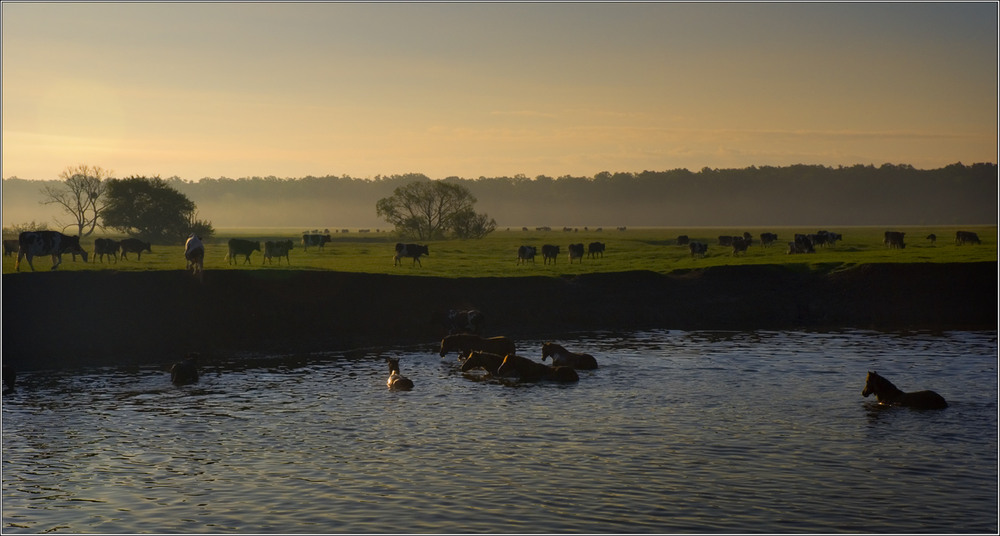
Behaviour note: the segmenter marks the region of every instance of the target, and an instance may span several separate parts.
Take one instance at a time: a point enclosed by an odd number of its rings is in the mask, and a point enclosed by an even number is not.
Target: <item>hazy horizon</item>
[[[126,3],[3,3],[3,177],[52,181],[70,165],[97,165],[119,176],[237,177],[374,176],[421,172],[431,178],[498,176],[592,176],[600,172],[817,164],[825,166],[896,163],[932,170],[952,163],[997,162],[997,4],[982,2],[956,3]]]

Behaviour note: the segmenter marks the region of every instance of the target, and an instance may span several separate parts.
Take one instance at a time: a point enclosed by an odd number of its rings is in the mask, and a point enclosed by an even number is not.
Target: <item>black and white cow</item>
[[[892,249],[901,249],[905,248],[904,237],[906,232],[886,231],[884,235],[884,245]]]
[[[517,264],[526,263],[529,259],[534,265],[535,261],[535,257],[537,253],[537,248],[534,246],[529,246],[523,245],[518,248]]]
[[[114,258],[117,264],[120,246],[119,242],[112,239],[104,238],[97,238],[95,241],[94,259],[99,259],[103,264],[103,257],[107,255],[110,263],[111,258]]]
[[[323,250],[325,244],[330,242],[331,238],[329,234],[321,235],[323,234],[303,234],[302,241],[304,250],[308,252],[308,247],[313,246]]]
[[[760,242],[762,247],[767,247],[773,244],[778,238],[777,234],[768,232],[760,233]]]
[[[137,254],[137,260],[141,260],[141,253],[144,251],[151,253],[151,243],[142,241],[134,238],[123,239],[120,243],[121,253],[121,258],[127,260],[127,253],[132,252]]]
[[[571,244],[568,246],[569,254],[569,261],[572,265],[573,259],[578,259],[581,264],[584,256],[584,246],[581,242],[577,244]]]
[[[4,239],[3,242],[4,255],[7,256],[16,254],[19,248],[19,244],[17,239]]]
[[[30,268],[34,271],[32,260],[34,256],[50,255],[53,261],[52,270],[56,269],[62,261],[61,257],[63,253],[70,252],[80,254],[86,263],[89,254],[80,247],[79,236],[70,236],[54,231],[30,231],[20,233],[18,241],[18,254],[14,270],[19,271],[20,262],[22,258],[26,258]]]
[[[405,257],[409,257],[413,259],[413,264],[422,264],[419,259],[420,256],[429,254],[428,246],[424,245],[397,243],[395,247],[394,266],[401,264],[401,258]]]
[[[604,243],[600,242],[593,242],[588,245],[588,257],[593,258],[599,256],[603,258],[603,254],[606,248]]]
[[[281,257],[285,257],[287,261],[290,265],[289,252],[293,247],[293,240],[284,240],[282,241],[266,241],[264,245],[263,261],[273,263],[273,257],[277,257],[279,260],[279,265]]]
[[[690,239],[688,235],[679,235],[676,242],[678,246],[684,246],[689,245],[690,241]]]
[[[956,231],[956,244],[961,245],[969,243],[970,244],[981,244],[981,241],[978,236],[976,232],[960,231]]]
[[[746,253],[750,242],[743,237],[734,236],[732,242],[732,255],[735,256],[739,253]]]
[[[697,241],[690,241],[689,244],[689,249],[692,257],[700,254],[703,258],[707,253],[708,245],[704,243]]]
[[[787,254],[795,254],[816,253],[812,242],[808,236],[803,234],[794,234],[794,241],[788,243],[788,247]]]
[[[192,270],[192,274],[201,279],[204,269],[204,257],[205,253],[203,243],[197,234],[192,233],[185,242],[185,258],[187,262],[187,269]]]
[[[250,257],[253,251],[261,251],[261,244],[259,240],[255,242],[242,239],[233,238],[228,241],[228,249],[227,260],[229,264],[236,262],[236,257],[240,255],[245,257],[244,264],[250,263]]]
[[[560,252],[559,246],[553,245],[542,245],[543,264],[548,264],[549,259],[551,259],[554,265],[556,263],[556,259]]]

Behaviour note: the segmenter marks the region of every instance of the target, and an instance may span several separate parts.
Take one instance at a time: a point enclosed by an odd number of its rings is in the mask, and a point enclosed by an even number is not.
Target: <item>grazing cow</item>
[[[535,257],[538,249],[534,246],[529,246],[523,245],[518,248],[517,264],[526,263],[529,259],[534,265],[535,261]]]
[[[677,239],[677,245],[682,246],[688,245],[690,243],[690,239],[688,235],[680,235]]]
[[[926,238],[928,240],[933,244],[937,243],[936,242],[936,235],[932,233],[933,234],[929,234]]]
[[[747,246],[748,246],[752,245],[753,239],[753,238],[752,234],[748,232],[744,232],[743,234],[743,238],[746,242]]]
[[[19,246],[17,239],[4,239],[3,241],[4,255],[6,256],[16,254],[18,250]]]
[[[901,249],[905,248],[904,238],[905,232],[886,231],[884,235],[884,245],[892,249],[896,248]]]
[[[772,245],[776,240],[777,242],[778,236],[774,233],[766,232],[760,234],[760,242],[762,247],[768,247]]]
[[[409,257],[413,259],[413,263],[410,265],[422,264],[419,259],[421,255],[429,255],[428,246],[424,245],[397,243],[395,247],[394,266],[401,264],[401,258],[405,257]]]
[[[842,240],[842,235],[838,233],[833,233],[825,230],[821,230],[814,235],[809,235],[811,239],[814,236],[818,238],[813,241],[814,245],[828,246],[834,246],[837,240]]]
[[[599,256],[603,259],[603,254],[606,248],[605,244],[601,242],[593,242],[588,245],[588,257],[593,258]]]
[[[803,234],[795,234],[793,242],[789,242],[787,254],[794,254],[815,253],[815,250],[809,237]]]
[[[549,380],[558,382],[569,383],[579,381],[579,376],[573,368],[566,366],[550,366],[513,354],[507,354],[497,372],[497,376],[515,375],[519,377],[521,381],[530,381]]]
[[[184,385],[197,382],[199,378],[198,369],[198,364],[199,354],[195,353],[190,353],[183,360],[172,365],[170,369],[171,381],[174,385]]]
[[[746,253],[748,247],[750,242],[743,237],[734,236],[732,242],[732,248],[733,250],[732,255],[735,256],[739,253]]]
[[[569,261],[572,265],[573,259],[579,259],[581,264],[584,256],[584,246],[581,242],[577,244],[571,244],[568,246],[569,254]]]
[[[598,365],[596,360],[591,354],[569,352],[566,348],[558,344],[550,342],[545,342],[542,347],[542,361],[544,362],[546,358],[551,357],[554,366],[568,366],[580,370],[590,370],[597,369]]]
[[[185,242],[185,258],[187,262],[187,269],[191,269],[193,274],[201,280],[204,268],[204,257],[205,253],[203,243],[200,238],[196,234],[192,233]]]
[[[691,241],[689,244],[689,249],[692,257],[697,255],[706,256],[707,252],[707,244],[697,241]]]
[[[95,245],[94,258],[98,259],[103,263],[104,254],[108,256],[109,260],[113,257],[117,263],[120,246],[119,242],[112,239],[102,238],[97,238],[95,241]]]
[[[325,244],[330,242],[331,238],[329,234],[324,235],[318,234],[303,234],[302,241],[304,250],[308,252],[308,247],[312,246],[317,247],[321,250],[323,250]]]
[[[283,256],[290,265],[289,252],[293,247],[293,240],[283,240],[281,241],[264,241],[263,262],[269,262],[273,264],[273,258],[278,257],[280,266],[280,260]]]
[[[981,244],[981,241],[978,236],[977,233],[964,231],[956,231],[956,245],[962,245],[967,243],[974,244]]]
[[[456,334],[447,336],[441,340],[440,356],[444,357],[450,352],[457,351],[463,355],[471,351],[483,351],[503,355],[515,353],[515,348],[514,343],[509,337],[500,336],[489,338],[483,338],[477,335],[467,334]]]
[[[151,243],[142,241],[134,238],[123,239],[120,243],[121,253],[121,258],[127,260],[127,253],[132,252],[137,254],[137,260],[141,260],[141,253],[144,251],[151,253]]]
[[[442,322],[447,329],[449,335],[464,333],[480,335],[484,327],[485,319],[483,313],[476,309],[460,310],[456,310],[452,309],[443,315]]]
[[[250,257],[253,251],[261,251],[261,244],[259,240],[255,242],[242,239],[233,238],[228,241],[228,247],[227,260],[229,264],[235,263],[237,255],[245,256],[244,264],[250,263]]]
[[[413,389],[414,383],[410,379],[403,376],[400,373],[398,358],[387,358],[390,374],[387,383],[387,387],[391,390],[408,391]]]
[[[734,237],[730,235],[722,235],[718,237],[718,245],[723,246],[732,246],[732,242]]]
[[[88,258],[88,253],[81,248],[79,241],[79,236],[70,236],[54,231],[28,231],[20,233],[18,241],[18,254],[15,264],[15,270],[19,271],[20,262],[22,258],[26,258],[30,268],[34,271],[32,260],[34,256],[50,255],[53,261],[52,270],[56,269],[62,261],[61,257],[63,253],[70,252],[80,254],[86,263]]]
[[[559,246],[553,245],[543,245],[542,247],[543,263],[547,265],[550,258],[553,264],[556,264],[556,259],[560,252]]]

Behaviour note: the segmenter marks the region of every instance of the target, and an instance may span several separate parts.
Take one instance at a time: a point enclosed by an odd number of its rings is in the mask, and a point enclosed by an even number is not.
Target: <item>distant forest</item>
[[[466,186],[478,200],[475,209],[497,220],[498,228],[527,226],[578,227],[659,226],[684,227],[724,226],[729,227],[806,226],[991,224],[997,222],[998,165],[987,163],[965,165],[959,163],[938,169],[920,170],[908,165],[830,167],[811,165],[717,169],[599,173],[592,177],[517,176],[470,179],[451,177],[442,180]],[[303,229],[388,228],[375,214],[376,202],[407,182],[431,180],[420,173],[363,179],[341,176],[291,178],[263,177],[202,179],[194,182],[168,177],[167,182],[197,204],[198,217],[219,227],[290,227]],[[42,186],[50,182],[12,178],[3,180],[3,225],[32,221],[54,223],[51,214],[59,214],[52,205],[40,205]]]

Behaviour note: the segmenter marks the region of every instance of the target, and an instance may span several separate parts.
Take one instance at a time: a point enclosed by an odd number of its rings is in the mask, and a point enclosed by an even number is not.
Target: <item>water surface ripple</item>
[[[514,385],[459,372],[454,356],[442,359],[424,349],[398,348],[207,366],[198,384],[174,388],[165,372],[155,368],[99,369],[23,374],[17,391],[3,397],[3,532],[199,532],[327,533],[336,532],[997,532],[997,338],[995,332],[900,333],[716,332],[649,331],[633,333],[588,333],[560,343],[597,356],[601,369],[582,372],[578,385]],[[861,396],[865,372],[874,368],[905,390],[934,389],[949,399],[950,408],[936,412],[880,408]],[[396,356],[417,388],[405,394],[386,391],[384,356]],[[540,359],[541,340],[520,343],[520,354]]]

